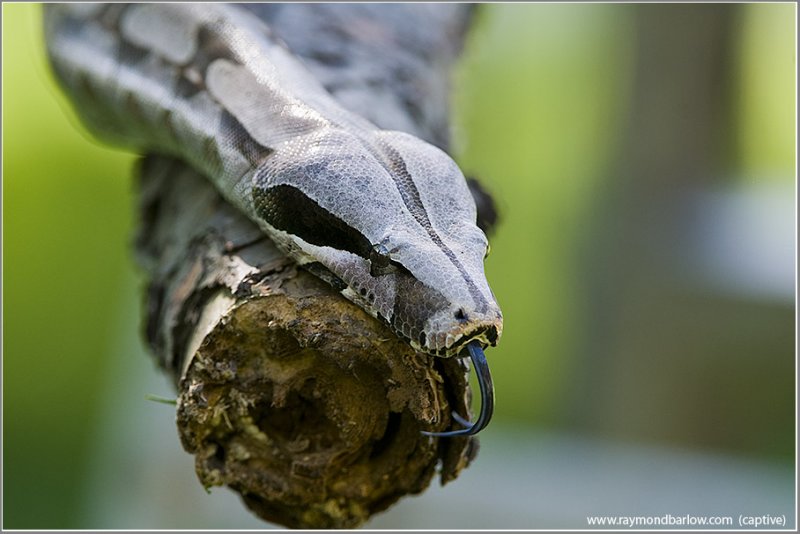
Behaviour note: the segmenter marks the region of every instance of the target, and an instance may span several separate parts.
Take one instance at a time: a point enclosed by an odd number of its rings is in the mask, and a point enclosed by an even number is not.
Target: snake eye
[[[380,243],[373,246],[371,250],[369,259],[370,263],[370,274],[374,277],[380,276],[396,272],[398,268],[397,264],[390,259],[390,252],[384,244]]]
[[[491,251],[491,247],[490,244],[487,243],[486,250],[485,249],[484,259],[488,258],[488,255],[489,257]]]

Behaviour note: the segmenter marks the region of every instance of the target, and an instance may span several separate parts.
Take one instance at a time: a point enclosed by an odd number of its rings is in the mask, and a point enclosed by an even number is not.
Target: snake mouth
[[[417,350],[439,357],[457,357],[464,347],[474,340],[483,348],[496,345],[500,334],[498,326],[493,323],[483,323],[466,330],[460,325],[449,332],[430,335],[421,335],[418,343],[412,340],[411,344]]]
[[[494,325],[487,326],[480,326],[473,330],[456,338],[451,344],[443,349],[448,353],[459,353],[462,347],[474,340],[479,342],[484,347],[496,345],[498,337],[498,328]]]

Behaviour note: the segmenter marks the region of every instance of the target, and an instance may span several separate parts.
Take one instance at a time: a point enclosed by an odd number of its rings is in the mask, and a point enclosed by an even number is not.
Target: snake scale
[[[476,224],[476,206],[461,170],[445,152],[405,132],[381,129],[338,103],[260,17],[234,4],[48,4],[44,10],[47,50],[54,73],[84,124],[101,140],[135,150],[177,156],[209,178],[221,194],[255,223],[291,258],[388,326],[417,350],[443,358],[468,352],[475,366],[483,399],[480,417],[473,424],[455,415],[464,428],[434,435],[475,434],[487,425],[493,409],[492,381],[482,349],[496,344],[502,332],[502,315],[484,274],[483,261],[488,251],[487,237]]]

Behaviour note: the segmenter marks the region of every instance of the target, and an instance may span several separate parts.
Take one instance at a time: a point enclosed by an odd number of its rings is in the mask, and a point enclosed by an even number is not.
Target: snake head
[[[253,210],[265,229],[291,257],[342,291],[343,295],[389,325],[397,335],[408,341],[415,349],[445,358],[457,355],[469,341],[477,340],[481,346],[495,345],[502,333],[502,314],[485,278],[483,261],[489,246],[485,234],[476,226],[476,207],[463,175],[453,160],[440,150],[408,134],[377,130],[367,139],[336,128],[328,128],[283,144],[258,170],[253,179]]]

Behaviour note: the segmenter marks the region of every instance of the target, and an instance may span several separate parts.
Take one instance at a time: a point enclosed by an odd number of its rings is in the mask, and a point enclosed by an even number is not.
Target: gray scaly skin
[[[250,218],[290,257],[341,291],[344,296],[383,321],[417,350],[444,357],[456,356],[466,345],[495,345],[502,331],[502,315],[484,276],[483,262],[488,246],[484,233],[476,226],[476,208],[460,169],[443,151],[409,134],[381,129],[341,107],[259,19],[237,6],[217,4],[49,4],[44,8],[48,52],[55,73],[86,126],[101,139],[144,152],[158,152],[178,156],[210,178],[222,195]]]

